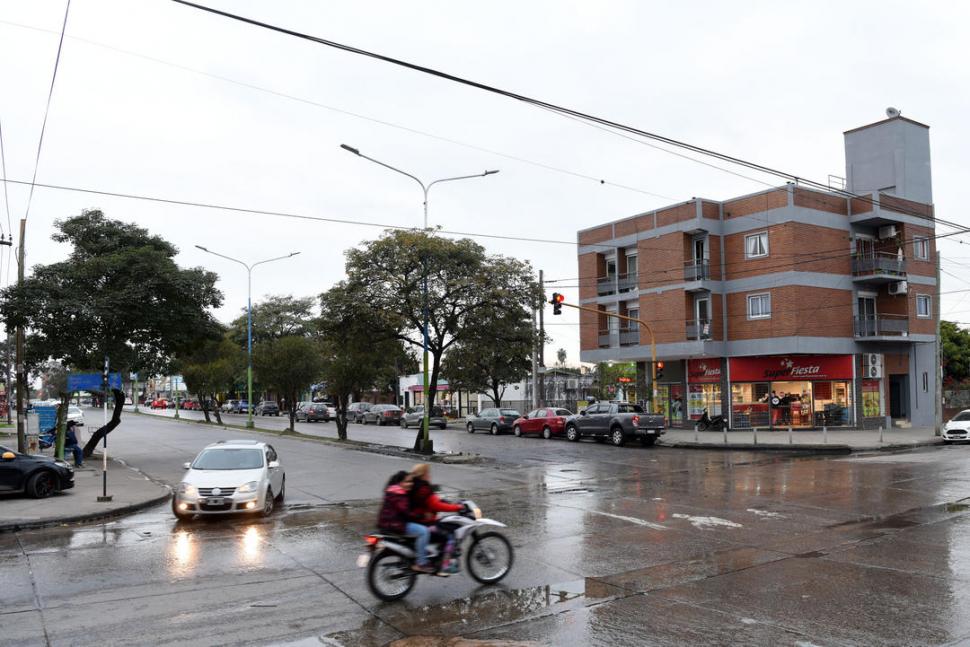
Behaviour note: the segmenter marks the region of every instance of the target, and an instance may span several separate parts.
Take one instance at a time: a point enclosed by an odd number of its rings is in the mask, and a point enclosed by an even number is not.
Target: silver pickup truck
[[[644,446],[652,446],[665,431],[664,416],[659,414],[646,414],[639,405],[623,402],[599,402],[591,405],[583,411],[567,419],[565,429],[566,439],[576,442],[585,437],[594,437],[599,443],[608,440],[615,446],[623,446],[627,440],[639,439]]]

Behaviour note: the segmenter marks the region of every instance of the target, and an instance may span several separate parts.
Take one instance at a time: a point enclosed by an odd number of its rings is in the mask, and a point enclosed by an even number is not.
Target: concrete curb
[[[128,413],[177,423],[202,425],[211,428],[252,432],[315,442],[345,449],[412,459],[417,459],[423,462],[437,462],[447,464],[473,464],[486,462],[490,460],[476,454],[457,454],[437,453],[433,455],[427,455],[397,446],[391,446],[352,440],[345,441],[284,430],[272,430],[255,427],[250,429],[236,425],[221,424],[214,422],[207,423],[203,420],[180,419],[132,411]]]
[[[822,443],[804,444],[770,443],[730,443],[726,445],[722,443],[697,443],[684,441],[674,442],[667,442],[661,439],[657,446],[682,449],[736,450],[753,451],[770,451],[803,452],[837,454],[896,451],[939,445],[943,444],[942,439],[938,439],[908,443],[889,443],[873,446],[854,446],[842,443],[820,444]]]

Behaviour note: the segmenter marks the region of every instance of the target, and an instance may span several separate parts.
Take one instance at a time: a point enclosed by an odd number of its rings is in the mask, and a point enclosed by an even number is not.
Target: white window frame
[[[932,318],[932,296],[927,294],[916,294],[916,304],[917,318],[926,319]],[[922,301],[926,303],[926,314],[920,314],[920,302]]]
[[[914,259],[921,260],[929,260],[930,247],[929,244],[929,237],[914,236],[913,240],[914,250]]]
[[[747,307],[746,311],[748,320],[771,319],[771,294],[767,292],[762,293],[748,294],[746,301]],[[754,315],[752,313],[752,304],[754,299],[766,299],[767,303],[767,312],[765,313]]]
[[[768,230],[757,232],[757,233],[746,235],[744,240],[745,250],[745,258],[750,259],[767,257],[769,254],[769,241]],[[752,254],[750,250],[749,241],[756,238],[760,238],[763,237],[764,246],[764,252]]]

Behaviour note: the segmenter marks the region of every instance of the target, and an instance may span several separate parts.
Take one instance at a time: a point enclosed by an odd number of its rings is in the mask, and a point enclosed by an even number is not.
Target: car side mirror
[[[279,468],[280,464],[279,461],[270,461],[269,464],[269,468],[272,469]]]
[[[4,460],[13,460],[16,458],[16,454],[13,452],[8,451],[3,453],[0,457]]]
[[[186,462],[183,464],[183,468],[186,469],[190,469],[191,465],[191,463],[190,462]]]

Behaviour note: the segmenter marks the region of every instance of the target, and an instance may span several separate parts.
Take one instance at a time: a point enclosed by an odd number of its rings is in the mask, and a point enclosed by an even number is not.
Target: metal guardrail
[[[854,275],[883,275],[904,278],[906,275],[906,263],[905,259],[900,259],[898,254],[894,254],[882,252],[878,252],[871,255],[857,255],[852,258],[852,270]]]
[[[684,273],[684,280],[689,282],[694,281],[706,280],[710,278],[710,273],[709,260],[691,260],[685,262]]]
[[[597,294],[601,296],[613,294],[617,291],[616,276],[601,277],[597,279]]]
[[[711,320],[692,320],[687,322],[686,329],[686,338],[690,340],[706,340],[711,338]]]
[[[619,333],[619,346],[639,345],[640,341],[640,332],[638,328],[627,328],[625,329],[621,329]]]
[[[903,337],[908,336],[909,318],[905,315],[893,315],[884,314],[860,317],[854,317],[855,336],[860,338],[889,336],[896,337]]]
[[[627,274],[620,274],[618,281],[618,292],[627,292],[632,290],[638,288],[638,273],[629,273]]]

